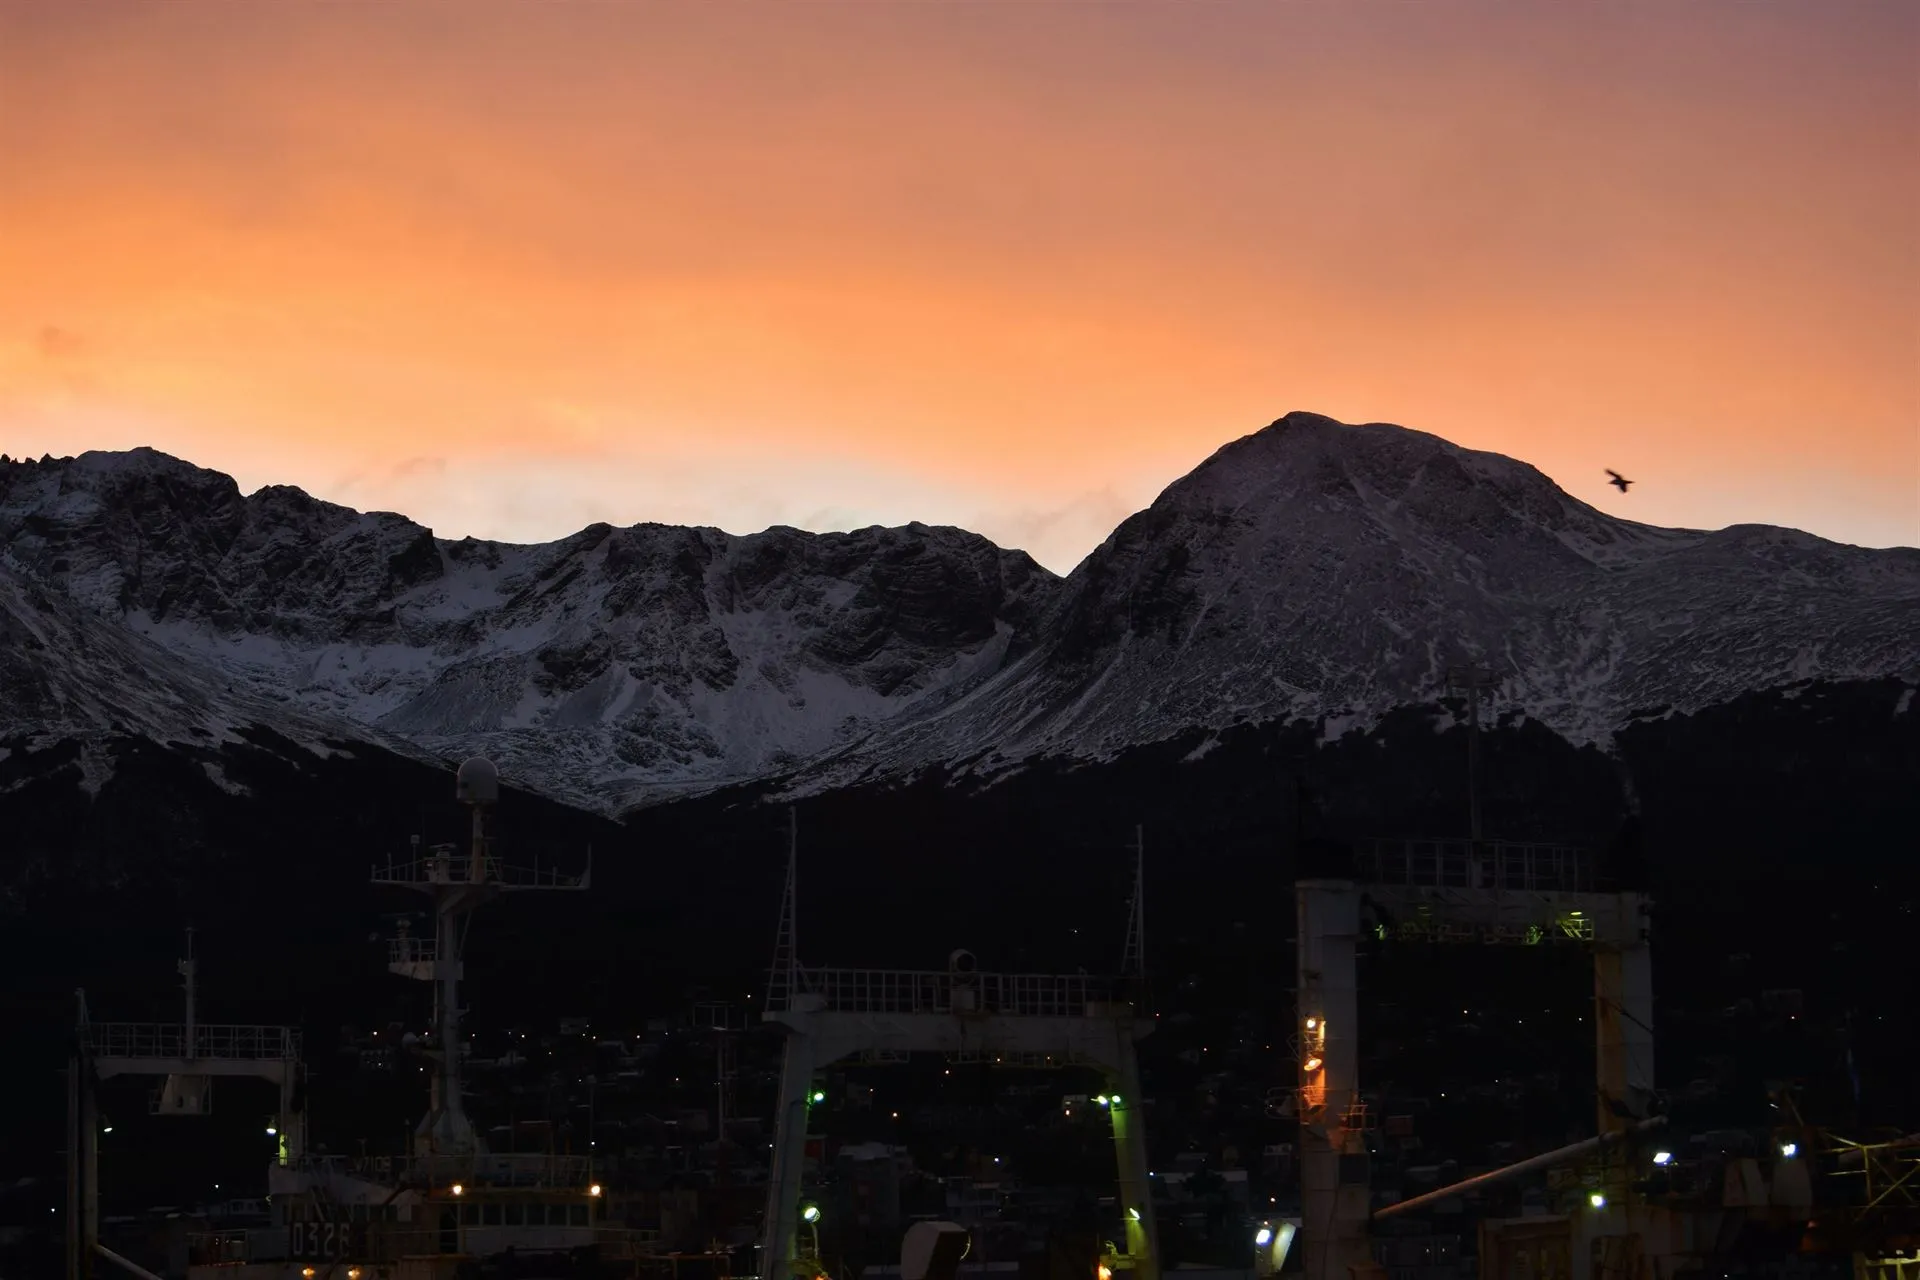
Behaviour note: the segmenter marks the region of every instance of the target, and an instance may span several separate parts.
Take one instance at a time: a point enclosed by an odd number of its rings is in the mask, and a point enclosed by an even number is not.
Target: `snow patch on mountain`
[[[1318,722],[1328,740],[1378,723],[1391,709],[1442,699],[1448,665],[1476,661],[1497,675],[1496,707],[1521,710],[1575,743],[1604,743],[1638,709],[1695,710],[1747,692],[1814,679],[1872,678],[1912,668],[1920,651],[1920,552],[1843,547],[1799,532],[1742,525],[1714,532],[1657,528],[1611,517],[1571,498],[1531,466],[1392,425],[1347,426],[1313,414],[1295,414],[1226,447],[1125,524],[1070,575],[1039,628],[1043,641],[944,716],[917,718],[796,780],[800,791],[994,749],[970,769],[987,772],[1032,757],[1104,758],[1196,728],[1275,720]]]
[[[107,746],[113,739],[130,737],[208,748],[243,742],[248,728],[267,727],[314,756],[329,755],[328,740],[351,736],[374,737],[389,748],[417,757],[423,754],[415,745],[314,715],[301,708],[228,687],[220,674],[164,649],[45,586],[0,555],[0,705],[5,711],[0,731],[11,743],[0,751],[2,761],[17,747],[31,751],[65,739],[79,742],[80,787],[91,796],[112,776],[112,755]]]
[[[960,530],[920,526],[817,536],[779,527],[748,537],[671,526],[595,527],[540,547],[443,540],[395,514],[352,512],[279,485],[242,498],[230,479],[150,451],[0,467],[0,544],[70,601],[156,648],[213,673],[216,686],[408,740],[434,753],[486,752],[531,786],[600,807],[784,771],[914,709],[937,705],[990,675],[1027,640],[1026,627],[1057,580],[1029,559]]]
[[[817,535],[780,527],[744,537],[713,529],[595,524],[559,542],[529,546],[445,539],[395,513],[359,513],[277,485],[243,496],[230,478],[148,450],[0,466],[0,625],[22,640],[0,655],[0,679],[22,691],[0,718],[0,733],[98,731],[109,725],[169,742],[257,723],[297,725],[300,741],[401,740],[434,757],[489,753],[516,779],[560,798],[611,810],[731,783],[782,778],[798,790],[955,771],[989,779],[1043,757],[1073,768],[1190,732],[1266,722],[1307,720],[1329,741],[1371,728],[1393,709],[1442,701],[1447,667],[1470,660],[1495,672],[1494,714],[1521,712],[1574,742],[1605,744],[1629,720],[1696,710],[1756,689],[1920,672],[1920,550],[1863,550],[1772,527],[1669,530],[1612,517],[1572,498],[1531,466],[1399,427],[1292,414],[1218,452],[1124,523],[1065,580],[971,533],[922,525]]]

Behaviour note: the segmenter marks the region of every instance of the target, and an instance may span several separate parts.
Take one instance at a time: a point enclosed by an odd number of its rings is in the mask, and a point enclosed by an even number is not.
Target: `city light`
[[[1652,1159],[1654,1164],[1658,1166],[1665,1166],[1670,1164],[1673,1158],[1672,1153],[1668,1151],[1663,1150],[1655,1153]]]
[[[451,1185],[451,1194],[456,1197],[461,1197],[464,1193],[464,1188],[462,1184],[456,1184]]]
[[[1797,1144],[1792,1142],[1782,1143],[1780,1148],[1780,1152],[1783,1158],[1792,1159],[1797,1155]]]
[[[593,1184],[588,1189],[588,1193],[590,1197],[600,1197],[604,1191],[600,1184]]]
[[[1597,1191],[1590,1194],[1589,1201],[1592,1207],[1596,1209],[1603,1209],[1607,1203],[1605,1195]]]
[[[1262,1225],[1255,1235],[1254,1242],[1257,1247],[1265,1247],[1271,1243],[1273,1236],[1272,1228]]]
[[[277,1136],[278,1132],[277,1128],[273,1126],[267,1126],[265,1132],[267,1136]]]
[[[814,1091],[811,1096],[811,1102],[816,1105],[824,1102],[826,1096],[824,1092],[820,1091]]]
[[[810,1224],[817,1223],[821,1217],[821,1211],[817,1205],[810,1203],[802,1207],[801,1216],[804,1221]]]

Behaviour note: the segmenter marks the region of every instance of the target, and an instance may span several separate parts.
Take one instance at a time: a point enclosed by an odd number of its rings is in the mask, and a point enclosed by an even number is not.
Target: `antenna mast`
[[[798,987],[797,926],[797,809],[789,806],[789,847],[785,884],[770,975],[767,1006],[770,1011],[786,1009]]]
[[[1483,840],[1480,801],[1480,695],[1483,690],[1490,692],[1497,686],[1497,677],[1488,669],[1472,664],[1449,667],[1446,678],[1449,692],[1466,691],[1468,698],[1469,721],[1468,732],[1468,788],[1470,840],[1476,850]]]
[[[435,1021],[431,1054],[436,1063],[429,1112],[414,1133],[418,1155],[475,1155],[484,1149],[464,1110],[461,1078],[460,981],[463,976],[462,952],[471,914],[499,892],[529,890],[583,890],[589,876],[561,876],[555,872],[504,866],[493,854],[490,818],[499,797],[499,772],[491,762],[475,756],[458,767],[456,797],[471,810],[470,848],[463,859],[452,844],[432,846],[424,859],[416,856],[412,862],[373,871],[374,884],[406,887],[428,894],[434,900],[436,930],[433,940],[408,936],[404,928],[389,944],[389,971],[435,985]]]
[[[1144,827],[1137,824],[1134,845],[1135,858],[1134,881],[1129,906],[1129,917],[1123,952],[1121,977],[1134,986],[1136,996],[1144,1000],[1146,973],[1144,950],[1144,901],[1146,884],[1144,874]]]
[[[193,927],[189,925],[186,929],[186,958],[177,961],[177,971],[183,978],[185,997],[184,1041],[186,1057],[190,1060],[198,1057],[196,1033],[196,975],[197,967],[193,951]]]

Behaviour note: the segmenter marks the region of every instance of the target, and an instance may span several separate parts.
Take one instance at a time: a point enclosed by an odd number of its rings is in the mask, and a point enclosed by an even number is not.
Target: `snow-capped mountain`
[[[1225,447],[1123,525],[1067,578],[1029,653],[946,712],[918,718],[822,770],[835,779],[975,757],[986,771],[1036,756],[1098,758],[1190,728],[1305,719],[1321,721],[1327,734],[1372,726],[1388,709],[1437,699],[1449,665],[1474,662],[1496,675],[1500,708],[1520,710],[1575,743],[1604,743],[1631,715],[1700,709],[1748,692],[1808,681],[1920,675],[1920,551],[1857,549],[1786,529],[1746,525],[1710,532],[1658,528],[1612,517],[1573,499],[1529,465],[1389,424],[1353,426],[1298,412]]]
[[[110,619],[76,604],[42,582],[0,561],[0,738],[0,762],[18,748],[32,749],[57,741],[76,745],[83,787],[91,791],[111,772],[112,742],[129,738],[189,745],[208,753],[241,740],[238,729],[266,725],[295,748],[324,758],[345,740],[365,740],[406,756],[423,755],[403,739],[314,714],[298,704],[228,682],[202,664],[173,653]],[[214,781],[225,786],[214,765],[206,766]]]
[[[1201,728],[1306,717],[1331,735],[1440,694],[1446,665],[1472,659],[1497,673],[1500,701],[1577,742],[1604,742],[1633,715],[1688,710],[1803,680],[1920,676],[1920,550],[1861,550],[1785,530],[1745,525],[1710,533],[1635,525],[1576,502],[1530,466],[1401,428],[1294,414],[1221,450],[1121,527],[1065,580],[966,531],[920,526],[817,535],[779,527],[744,538],[709,529],[599,525],[539,547],[440,539],[397,514],[356,512],[277,486],[243,497],[231,479],[148,450],[0,465],[0,553],[34,614],[107,639],[49,644],[29,682],[46,693],[0,710],[0,734],[63,722],[68,688],[123,709],[207,700],[211,718],[298,714],[346,733],[395,735],[443,757],[482,749],[531,786],[608,810],[735,781],[795,775],[806,790],[938,765],[994,769],[1043,755],[1095,759]],[[150,734],[176,731],[158,709],[137,722]]]
[[[745,538],[693,527],[594,525],[567,539],[535,547],[443,539],[395,514],[354,512],[277,485],[243,498],[230,478],[148,450],[0,466],[0,543],[10,564],[136,641],[196,666],[204,683],[279,701],[342,727],[365,726],[451,757],[483,750],[533,786],[599,806],[787,770],[888,720],[957,695],[1029,643],[1030,621],[1057,581],[1027,557],[960,530],[919,526],[818,536],[780,527]],[[74,681],[127,685],[127,663]]]

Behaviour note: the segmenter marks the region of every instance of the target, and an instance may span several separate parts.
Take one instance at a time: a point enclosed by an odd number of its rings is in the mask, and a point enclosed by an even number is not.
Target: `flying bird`
[[[1611,478],[1609,483],[1616,487],[1624,494],[1633,482],[1624,477],[1616,471],[1607,468],[1606,473]]]

